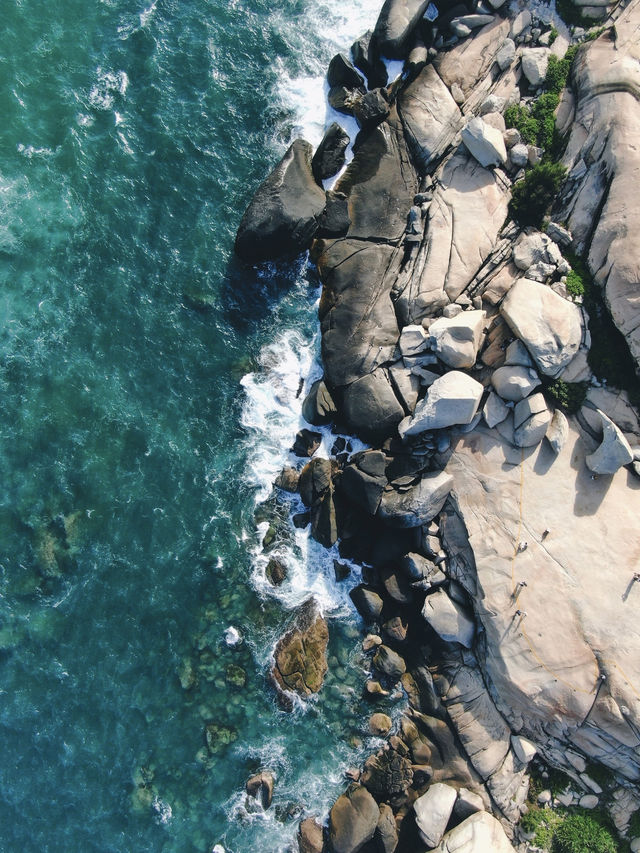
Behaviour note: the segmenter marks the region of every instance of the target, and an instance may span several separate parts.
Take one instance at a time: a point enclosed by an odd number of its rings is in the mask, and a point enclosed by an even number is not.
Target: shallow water
[[[8,851],[204,851],[221,842],[231,851],[286,849],[297,823],[283,816],[292,803],[325,808],[342,784],[342,772],[372,742],[365,736],[359,629],[345,591],[334,582],[332,557],[298,532],[281,551],[291,577],[277,592],[267,585],[253,510],[284,461],[299,423],[299,380],[317,374],[316,279],[304,261],[248,272],[231,258],[235,227],[252,191],[297,132],[317,143],[330,115],[323,103],[322,74],[331,55],[373,24],[380,4],[371,0],[290,2],[278,9],[263,0],[104,0],[100,2],[8,0],[0,41],[0,360],[0,644],[2,673],[0,715],[0,849]],[[309,591],[316,593],[331,618],[331,671],[321,695],[289,716],[277,710],[265,676],[274,642]],[[268,814],[246,814],[243,786],[248,774],[264,764],[277,776],[274,805]],[[234,739],[210,757],[205,751],[204,726],[212,720]],[[236,625],[245,641],[233,650],[223,643],[226,627]],[[247,672],[244,689],[227,683],[231,663]]]

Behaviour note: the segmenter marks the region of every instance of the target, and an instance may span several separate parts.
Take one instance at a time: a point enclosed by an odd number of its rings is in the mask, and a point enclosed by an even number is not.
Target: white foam
[[[88,98],[90,105],[97,109],[107,111],[113,108],[116,95],[125,96],[129,83],[129,79],[125,71],[121,70],[116,72],[110,71],[105,71],[99,67],[96,72],[97,76],[97,81],[91,89]]]

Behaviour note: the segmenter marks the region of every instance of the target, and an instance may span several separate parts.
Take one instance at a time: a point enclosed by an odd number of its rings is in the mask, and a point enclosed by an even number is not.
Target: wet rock
[[[322,438],[321,434],[304,428],[298,432],[293,446],[292,451],[297,457],[312,457],[313,455],[320,446]]]
[[[364,73],[368,81],[369,88],[373,88],[386,86],[388,78],[386,68],[384,64],[378,55],[373,40],[373,33],[369,30],[362,36],[353,43],[351,49],[354,65]]]
[[[477,117],[470,120],[461,133],[463,143],[476,160],[484,167],[493,166],[500,166],[506,162],[507,156],[505,145],[501,132],[488,124],[481,118]]]
[[[343,54],[339,53],[333,57],[329,64],[327,75],[327,80],[330,87],[339,86],[343,86],[347,88],[361,88],[364,84],[364,80],[347,57]]]
[[[325,192],[316,184],[311,169],[312,148],[308,142],[298,139],[290,147],[280,162],[256,192],[240,223],[235,243],[235,251],[242,259],[252,263],[289,256],[295,256],[309,247],[318,227],[318,220],[325,207]]]
[[[353,463],[346,466],[340,479],[340,489],[347,499],[361,507],[370,515],[375,515],[379,505],[384,489],[387,484],[387,479],[384,472],[384,456],[381,452],[372,451],[382,457],[383,463],[380,470],[369,473],[366,469],[366,458],[362,462],[362,457],[357,457]]]
[[[374,30],[374,40],[381,54],[390,58],[403,59],[413,31],[429,4],[429,0],[385,0]]]
[[[458,604],[450,598],[444,590],[439,590],[426,597],[422,611],[423,617],[443,640],[450,642],[456,642],[470,649],[473,644],[475,632],[475,623],[469,614]]]
[[[374,89],[363,95],[355,102],[353,109],[353,113],[360,127],[364,129],[368,129],[379,124],[389,116],[390,112],[390,106],[387,100],[385,90],[381,89]]]
[[[390,692],[382,687],[379,681],[375,680],[368,680],[365,685],[365,693],[369,698],[374,699],[385,697],[390,695]]]
[[[329,832],[331,848],[336,853],[356,853],[365,844],[373,838],[379,820],[379,811],[377,803],[366,788],[354,784],[349,787],[345,793],[340,796],[331,809],[329,823]]]
[[[390,731],[392,724],[391,718],[387,715],[383,713],[375,713],[370,717],[369,724],[369,730],[374,735],[383,737]]]
[[[440,511],[453,485],[452,479],[444,472],[433,472],[423,476],[417,485],[409,488],[406,492],[387,491],[383,493],[377,515],[391,526],[404,528],[417,527],[432,520]]]
[[[234,664],[230,664],[226,667],[225,674],[225,680],[227,684],[237,688],[244,688],[247,680],[246,671],[241,667]]]
[[[274,778],[271,771],[265,770],[249,778],[246,783],[246,791],[249,796],[253,797],[261,803],[263,809],[268,809],[272,802],[274,783]]]
[[[337,582],[341,582],[345,580],[350,576],[351,572],[350,566],[335,559],[333,564],[334,568],[334,572],[335,578]]]
[[[325,131],[322,140],[318,146],[311,162],[311,169],[313,176],[319,184],[339,172],[345,162],[345,152],[350,141],[348,136],[335,120]]]
[[[286,465],[275,480],[275,486],[282,489],[293,493],[298,491],[299,473],[296,469]]]
[[[359,435],[372,442],[377,442],[393,434],[397,426],[405,416],[405,412],[396,395],[387,370],[380,368],[345,387],[343,394],[343,415],[348,425]]]
[[[196,671],[190,658],[184,658],[182,661],[178,670],[178,675],[182,689],[187,690],[191,689],[196,684],[197,678]]]
[[[362,584],[355,587],[349,594],[355,606],[365,623],[371,623],[376,621],[382,612],[383,602],[379,594],[373,589]]]
[[[373,664],[375,668],[389,678],[396,681],[406,672],[406,665],[404,659],[384,644],[378,647],[373,659]]]
[[[384,749],[369,758],[365,763],[361,779],[362,783],[377,797],[381,799],[403,795],[411,784],[413,777],[410,761],[393,749]]]
[[[439,843],[443,836],[450,818],[457,795],[455,789],[443,783],[436,783],[431,785],[427,792],[417,799],[413,805],[416,822],[421,839],[429,848],[433,848]]]
[[[271,557],[265,570],[265,574],[267,579],[272,586],[277,587],[281,585],[286,580],[288,573],[287,566],[279,559],[275,557]]]
[[[363,641],[362,645],[363,651],[367,652],[373,649],[382,644],[381,638],[377,635],[372,634],[368,634]]]
[[[292,691],[304,698],[318,691],[322,685],[327,666],[328,627],[325,620],[322,616],[314,599],[310,599],[298,609],[294,625],[277,643],[274,656],[275,660],[272,675],[277,686],[282,691]]]
[[[401,423],[398,430],[402,439],[425,431],[445,428],[453,425],[470,423],[475,415],[484,389],[481,384],[469,376],[459,371],[452,370],[438,379],[430,386],[426,396],[417,406],[412,416],[404,419]]]
[[[302,415],[307,422],[316,425],[322,425],[330,423],[333,419],[337,411],[334,401],[323,379],[314,382],[303,403],[302,410]]]
[[[298,849],[299,853],[323,853],[324,846],[323,829],[314,817],[308,817],[301,821],[298,828],[297,839]]]

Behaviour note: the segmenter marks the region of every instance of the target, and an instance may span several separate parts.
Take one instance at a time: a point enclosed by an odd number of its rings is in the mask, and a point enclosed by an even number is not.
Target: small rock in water
[[[229,626],[224,632],[224,637],[226,645],[230,647],[236,646],[242,642],[242,637],[239,631],[233,626]]]

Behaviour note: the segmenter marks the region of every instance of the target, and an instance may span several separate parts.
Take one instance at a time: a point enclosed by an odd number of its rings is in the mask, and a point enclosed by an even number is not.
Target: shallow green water
[[[362,736],[361,670],[356,623],[331,578],[331,559],[301,538],[287,552],[292,576],[276,598],[265,587],[253,517],[256,498],[282,462],[282,441],[297,424],[297,384],[313,362],[317,286],[304,264],[252,272],[238,268],[231,258],[232,237],[249,195],[301,123],[323,120],[317,76],[337,47],[344,47],[376,18],[377,2],[290,2],[277,9],[263,0],[174,0],[101,2],[6,0],[0,43],[0,212],[0,615],[0,849],[4,851],[205,851],[221,841],[232,852],[285,849],[296,822],[275,819],[291,803],[324,807],[341,785],[341,770],[359,756],[348,739]],[[277,711],[265,674],[274,640],[310,588],[342,619],[331,622],[332,673],[318,701],[290,716]],[[278,776],[274,806],[268,814],[244,814],[243,781],[259,765],[269,765]],[[205,721],[233,730],[236,740],[212,756],[203,755]],[[225,681],[229,663],[246,670],[246,687],[234,687]],[[232,650],[223,643],[223,631],[237,625],[246,641]],[[178,673],[188,682],[188,660],[198,683],[183,690]],[[192,305],[205,294],[210,308],[199,312]]]

